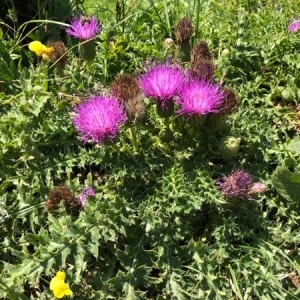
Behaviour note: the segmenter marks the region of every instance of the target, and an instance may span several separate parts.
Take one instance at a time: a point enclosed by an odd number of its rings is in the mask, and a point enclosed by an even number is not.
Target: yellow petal
[[[56,273],[56,277],[60,279],[61,280],[65,280],[66,276],[66,273],[61,271],[59,271]]]
[[[63,290],[54,290],[53,293],[56,298],[63,298],[64,296],[65,295]]]
[[[55,277],[51,279],[50,284],[50,290],[58,289],[56,288],[62,285],[60,284],[64,284],[64,280],[60,279],[56,276]]]
[[[47,47],[43,45],[44,47],[43,48],[43,52],[47,54],[51,54],[54,50],[54,48],[52,47]]]
[[[36,55],[40,56],[42,54],[43,44],[41,42],[37,41],[32,41],[34,42],[29,43],[28,48],[29,46],[29,50],[35,52],[36,54]]]
[[[48,60],[49,59],[49,55],[44,53],[42,53],[42,56],[43,60]]]
[[[65,295],[67,296],[72,295],[72,293],[71,289],[67,288],[64,292]]]

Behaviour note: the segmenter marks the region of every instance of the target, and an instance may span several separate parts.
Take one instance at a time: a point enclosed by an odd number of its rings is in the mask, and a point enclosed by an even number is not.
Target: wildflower
[[[263,183],[259,182],[255,182],[257,183],[254,183],[249,192],[251,194],[262,194],[266,191],[266,187]]]
[[[213,80],[214,75],[215,71],[215,67],[213,63],[209,60],[208,60],[200,59],[202,60],[193,61],[190,66],[189,70],[189,74],[192,78],[200,80],[204,80],[209,81]]]
[[[94,59],[96,55],[96,45],[93,39],[97,34],[101,32],[101,26],[95,17],[89,17],[85,18],[83,17],[79,17],[72,20],[70,27],[66,29],[66,33],[82,41],[82,42],[79,46],[79,50],[80,54],[83,59],[88,61]]]
[[[220,182],[218,182],[218,184],[221,190],[221,193],[225,196],[231,199],[235,199],[239,198],[246,199],[246,200],[250,198],[250,193],[249,193],[253,185],[253,183],[252,176],[247,172],[243,170],[235,170],[228,176],[224,176]]]
[[[205,115],[205,114],[218,112],[217,108],[221,103],[223,99],[223,94],[219,87],[208,82],[204,81],[192,80],[186,84],[182,90],[179,97],[179,103],[181,107],[179,114],[195,115]]]
[[[98,22],[96,18],[92,17],[85,18],[81,17],[77,17],[79,18],[74,18],[71,22],[70,27],[66,29],[66,33],[70,35],[81,40],[88,40],[94,38],[97,34],[101,32],[101,26]]]
[[[173,99],[173,97],[179,94],[185,81],[185,77],[181,69],[175,66],[171,66],[168,64],[163,64],[152,67],[146,74],[141,76],[140,80],[140,84],[144,93],[146,97],[150,97],[161,102],[163,107],[166,103],[166,102]]]
[[[64,272],[60,271],[59,270],[56,274],[56,276],[51,279],[50,284],[50,290],[52,290],[55,297],[58,298],[63,298],[64,296],[68,296],[72,295],[72,292],[68,285],[64,282],[66,277],[66,275]]]
[[[177,43],[180,44],[181,44],[189,40],[193,34],[194,33],[194,29],[190,20],[186,18],[182,18],[178,23],[176,27],[175,34]]]
[[[62,186],[57,186],[52,189],[49,194],[46,202],[45,205],[46,210],[50,212],[53,212],[57,210],[59,205],[62,201],[65,202],[74,202],[75,197],[74,196],[72,192],[67,186],[61,185]]]
[[[82,103],[78,105],[75,111],[75,116],[73,120],[73,124],[84,142],[90,140],[95,143],[103,143],[105,138],[112,140],[117,134],[119,130],[121,125],[126,122],[126,117],[123,106],[116,98],[112,96],[108,97],[102,95],[98,96],[92,96],[89,100]]]
[[[136,78],[130,75],[126,74],[122,74],[115,80],[113,82],[111,86],[111,94],[115,96],[120,100],[124,102],[129,119],[135,119],[133,120],[139,119],[143,116],[145,108],[144,106],[143,99],[144,97],[140,87],[139,82]]]
[[[209,60],[209,62],[212,58],[208,45],[206,41],[203,40],[194,46],[191,52],[191,61],[194,62],[202,60]]]
[[[81,192],[77,199],[78,201],[82,206],[83,207],[85,207],[85,203],[86,203],[87,196],[93,196],[95,195],[94,191],[92,187],[86,187],[88,188],[84,188]]]
[[[39,41],[32,41],[34,42],[30,42],[28,46],[29,50],[35,52],[36,55],[39,56],[43,56],[41,57],[45,60],[49,59],[49,54],[51,54],[54,50],[54,48],[52,47],[48,47],[43,44]]]
[[[296,31],[300,30],[300,20],[295,20],[297,21],[293,21],[288,27],[288,31],[291,32],[298,32]]]
[[[226,113],[227,114],[231,113],[238,105],[239,104],[239,100],[237,95],[235,91],[231,88],[230,87],[227,87],[223,88],[223,96],[224,94],[223,100],[219,108],[220,112],[224,114]]]
[[[61,70],[64,68],[67,62],[67,58],[66,54],[67,52],[67,48],[63,42],[61,41],[51,41],[47,43],[47,46],[53,48],[53,50],[49,55],[49,59],[54,62],[57,63],[58,68]]]

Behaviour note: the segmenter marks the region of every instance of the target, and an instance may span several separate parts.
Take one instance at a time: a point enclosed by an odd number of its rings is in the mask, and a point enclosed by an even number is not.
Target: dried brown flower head
[[[219,107],[220,113],[227,114],[231,113],[238,105],[239,104],[239,100],[237,95],[235,91],[232,88],[226,87],[223,90],[224,95],[224,99],[222,103],[220,109]]]
[[[48,198],[45,204],[45,209],[50,212],[55,212],[58,208],[60,203],[63,202],[71,202],[75,199],[76,200],[71,190],[67,187],[63,185],[59,186],[57,186],[53,188],[50,192],[48,196]]]
[[[178,44],[181,44],[189,40],[193,34],[194,33],[194,29],[192,24],[190,20],[186,18],[184,18],[180,20],[177,25],[175,31],[176,40]]]
[[[58,68],[63,69],[65,66],[67,62],[67,58],[66,54],[67,52],[67,48],[63,42],[61,41],[51,41],[47,43],[48,48],[49,47],[51,47],[55,50],[49,54],[49,58],[54,62],[57,64]]]
[[[212,60],[212,56],[209,49],[208,45],[206,41],[203,40],[194,46],[191,52],[191,62],[194,62],[202,60]]]
[[[189,69],[189,72],[192,77],[199,80],[205,80],[209,81],[213,80],[214,75],[215,71],[215,67],[213,63],[209,60],[200,59],[202,60],[192,62]]]
[[[139,119],[143,116],[145,109],[143,99],[144,101],[144,96],[140,87],[139,82],[134,76],[126,74],[122,74],[112,82],[110,90],[112,95],[116,96],[120,100],[124,102],[126,109],[127,114],[129,119],[134,120]]]

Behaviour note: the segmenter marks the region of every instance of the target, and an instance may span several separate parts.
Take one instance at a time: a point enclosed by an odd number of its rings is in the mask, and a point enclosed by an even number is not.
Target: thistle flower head
[[[202,60],[193,61],[190,66],[189,70],[189,74],[192,78],[200,80],[204,80],[209,81],[213,80],[214,75],[215,71],[215,67],[212,61],[208,60],[200,59]]]
[[[143,91],[146,97],[150,97],[161,102],[164,107],[165,102],[172,99],[175,96],[179,94],[185,81],[185,77],[183,71],[178,67],[167,64],[161,64],[163,65],[158,65],[151,68],[145,74],[141,76],[140,80],[140,84]]]
[[[135,77],[127,74],[122,74],[113,81],[110,88],[111,94],[124,101],[128,101],[128,100],[136,97],[141,91],[140,87],[139,82]]]
[[[140,119],[144,114],[145,108],[143,100],[144,98],[142,91],[140,87],[139,82],[135,77],[127,74],[122,74],[116,79],[112,83],[110,91],[112,95],[116,96],[119,100],[124,101],[126,110],[129,119],[135,119],[133,120]]]
[[[300,20],[296,20],[292,22],[288,27],[288,31],[291,32],[298,32],[296,31],[300,30]]]
[[[85,207],[87,198],[87,196],[93,196],[95,195],[94,191],[92,187],[88,187],[81,190],[80,194],[77,199],[78,201],[82,206],[83,207]]]
[[[75,116],[73,120],[74,126],[84,142],[86,142],[90,140],[95,143],[103,143],[105,138],[112,140],[117,134],[119,130],[121,125],[126,122],[126,117],[123,106],[116,98],[111,96],[107,97],[102,95],[98,96],[94,96],[89,99],[81,104],[78,105],[75,111]]]
[[[225,87],[223,90],[223,96],[224,94],[223,100],[219,107],[220,113],[224,114],[228,114],[232,112],[238,105],[239,104],[239,100],[237,95],[235,91],[231,88],[229,87]]]
[[[266,189],[266,187],[263,183],[259,182],[255,182],[257,183],[254,183],[250,190],[250,194],[261,194],[265,193]]]
[[[193,34],[194,33],[194,29],[192,24],[190,20],[186,18],[184,18],[180,20],[177,25],[175,31],[176,40],[178,44],[181,44],[189,40]]]
[[[221,190],[221,192],[224,196],[229,198],[232,199],[236,199],[240,198],[242,199],[246,199],[246,200],[250,198],[250,191],[253,185],[253,182],[251,174],[243,170],[235,170],[228,176],[224,176],[221,181],[217,182]]]
[[[181,107],[178,114],[197,115],[205,115],[209,113],[214,113],[218,112],[217,108],[221,103],[223,99],[223,94],[219,86],[210,83],[206,81],[191,80],[184,86],[179,96],[179,103]]]
[[[65,67],[67,61],[67,57],[66,55],[67,51],[67,47],[65,45],[62,41],[51,41],[47,43],[47,47],[52,48],[53,48],[53,50],[49,55],[50,60],[54,62],[57,62],[58,67],[62,69]]]
[[[101,26],[96,18],[92,17],[85,18],[83,17],[75,17],[71,22],[70,27],[66,28],[66,33],[72,36],[81,40],[87,40],[93,38],[99,33],[101,32]]]
[[[67,186],[61,185],[62,186],[57,186],[52,189],[49,194],[48,197],[47,201],[45,203],[45,207],[47,211],[51,212],[55,212],[58,208],[59,204],[62,202],[74,202],[74,200],[76,200],[72,192]]]
[[[209,47],[206,41],[203,40],[194,46],[191,52],[191,61],[194,62],[201,60],[211,60],[212,58],[212,56],[210,52]]]

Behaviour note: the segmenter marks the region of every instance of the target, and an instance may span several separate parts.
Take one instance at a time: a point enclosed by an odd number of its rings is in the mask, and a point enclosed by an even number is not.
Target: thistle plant
[[[73,119],[73,123],[81,139],[85,142],[92,141],[90,142],[102,144],[106,140],[112,140],[116,136],[120,129],[127,119],[123,105],[115,98],[111,96],[107,97],[102,95],[98,96],[94,96],[88,99],[83,103],[78,105],[75,110],[75,115]]]
[[[66,28],[66,33],[73,37],[74,37],[80,40],[79,50],[82,58],[85,60],[89,61],[94,59],[96,54],[96,47],[94,38],[101,32],[102,28],[97,19],[93,17],[86,17],[80,16],[73,19],[70,24],[70,27]]]
[[[293,21],[293,22],[289,24],[288,29],[289,32],[296,32],[300,30],[300,20],[297,20]]]
[[[141,75],[140,80],[140,84],[143,91],[146,97],[152,98],[156,101],[157,105],[157,110],[160,115],[167,117],[173,114],[174,110],[174,105],[175,97],[179,95],[186,79],[182,69],[179,66],[167,64],[161,64],[154,66],[147,70],[145,74]]]

